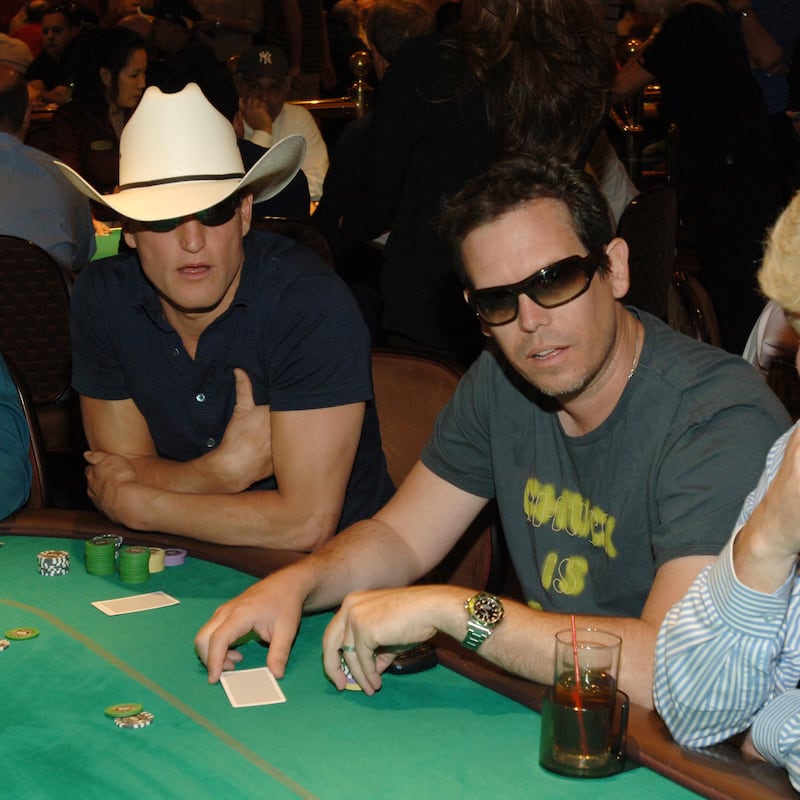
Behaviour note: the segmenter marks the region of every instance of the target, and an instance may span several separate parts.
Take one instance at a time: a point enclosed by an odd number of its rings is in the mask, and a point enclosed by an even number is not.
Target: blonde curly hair
[[[789,205],[782,213],[768,235],[766,249],[758,276],[759,285],[763,294],[776,302],[788,313],[794,315],[800,315],[800,193],[798,193]]]

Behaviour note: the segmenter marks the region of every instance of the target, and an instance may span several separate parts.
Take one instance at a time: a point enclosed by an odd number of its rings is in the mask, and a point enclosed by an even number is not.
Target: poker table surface
[[[413,675],[386,675],[382,690],[372,697],[353,691],[340,692],[325,678],[321,663],[321,637],[330,614],[304,616],[282,686],[286,703],[249,708],[232,708],[220,684],[211,686],[193,648],[193,635],[219,605],[253,583],[252,575],[190,554],[184,564],[152,575],[146,584],[126,585],[117,576],[97,577],[85,573],[83,539],[19,534],[5,526],[0,532],[0,636],[12,627],[36,627],[36,638],[14,642],[1,654],[3,771],[0,798],[168,798],[255,797],[280,798],[438,798],[593,798],[686,800],[700,793],[707,797],[735,797],[726,784],[760,789],[741,797],[783,797],[780,771],[749,773],[711,763],[711,778],[687,767],[696,757],[679,749],[678,761],[652,755],[644,745],[654,713],[632,707],[629,752],[643,763],[612,777],[596,780],[569,779],[545,772],[538,764],[540,686],[506,674],[450,643],[438,642],[439,666]],[[180,600],[176,606],[113,617],[102,614],[90,602],[160,590]],[[119,729],[104,712],[108,706],[126,702],[140,703],[155,716],[149,728]],[[68,551],[71,565],[68,575],[39,575],[37,553],[54,549]],[[242,645],[243,668],[264,666],[266,649],[256,640]],[[720,784],[713,778],[714,769],[724,778]]]

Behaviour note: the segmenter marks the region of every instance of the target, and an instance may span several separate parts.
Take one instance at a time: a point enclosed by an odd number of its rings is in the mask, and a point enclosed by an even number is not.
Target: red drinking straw
[[[580,691],[580,675],[578,651],[576,625],[575,615],[571,613],[571,628],[573,655],[574,673],[575,682],[572,693],[573,702],[579,712],[583,711],[582,701]],[[588,756],[588,747],[583,717],[582,713],[579,713],[578,719],[582,753]]]

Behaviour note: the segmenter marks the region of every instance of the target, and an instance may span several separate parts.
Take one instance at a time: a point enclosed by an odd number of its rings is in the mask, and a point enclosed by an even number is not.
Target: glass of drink
[[[573,631],[569,629],[556,634],[554,684],[547,692],[543,700],[540,745],[540,764],[550,771],[574,777],[600,777],[615,774],[623,769],[625,760],[625,744],[629,699],[616,687],[621,643],[620,636],[596,629],[578,628],[573,641]]]

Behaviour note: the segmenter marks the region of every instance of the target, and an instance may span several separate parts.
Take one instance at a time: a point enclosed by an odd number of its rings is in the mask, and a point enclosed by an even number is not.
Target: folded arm
[[[213,542],[312,551],[336,532],[361,432],[364,412],[364,403],[303,411],[272,412],[265,406],[255,406],[238,419],[235,412],[218,452],[184,463],[158,458],[144,422],[125,401],[115,401],[101,424],[96,421],[104,400],[83,404],[92,410],[95,420],[85,425],[90,444],[95,450],[87,454],[90,496],[109,517],[130,527],[178,534]],[[274,472],[278,488],[273,491],[242,491],[247,485]],[[262,424],[250,427],[250,415]],[[114,437],[113,430],[125,431]],[[124,418],[132,424],[120,424]]]

